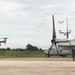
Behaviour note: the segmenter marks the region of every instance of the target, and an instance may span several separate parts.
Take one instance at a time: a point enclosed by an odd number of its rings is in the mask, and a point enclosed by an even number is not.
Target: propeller
[[[5,37],[6,38],[1,38],[4,39],[9,39]]]
[[[67,29],[66,27],[67,30],[66,35],[67,39],[69,39],[69,34],[71,34],[71,30],[68,29],[68,19],[66,18]]]
[[[53,46],[55,45],[58,55],[59,53],[57,47],[56,37],[55,24],[54,19],[54,15],[52,15],[53,27],[53,33],[51,42],[52,44],[49,49],[48,54],[48,58],[50,55],[50,51],[51,51]]]
[[[6,40],[9,38],[1,38],[4,39],[4,43],[6,44]]]

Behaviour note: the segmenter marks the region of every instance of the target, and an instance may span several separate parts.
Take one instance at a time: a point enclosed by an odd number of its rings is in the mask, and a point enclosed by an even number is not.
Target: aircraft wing
[[[58,45],[58,47],[75,47],[75,45]]]
[[[70,50],[75,49],[75,45],[58,45],[59,48],[65,50]]]

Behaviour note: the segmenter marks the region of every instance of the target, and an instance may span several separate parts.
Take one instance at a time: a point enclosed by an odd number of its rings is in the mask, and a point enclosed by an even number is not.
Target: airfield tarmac
[[[0,58],[0,75],[75,75],[75,61],[72,61],[72,58]]]

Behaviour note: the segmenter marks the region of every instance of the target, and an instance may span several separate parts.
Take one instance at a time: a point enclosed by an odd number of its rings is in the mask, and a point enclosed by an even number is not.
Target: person
[[[75,49],[72,50],[72,56],[74,62],[75,59]]]

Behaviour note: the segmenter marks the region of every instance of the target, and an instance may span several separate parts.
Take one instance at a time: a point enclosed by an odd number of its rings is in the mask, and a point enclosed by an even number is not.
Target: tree
[[[26,49],[26,50],[31,51],[35,51],[39,49],[35,46],[33,46],[29,44],[27,44]]]
[[[7,51],[10,51],[10,47],[7,47]]]

